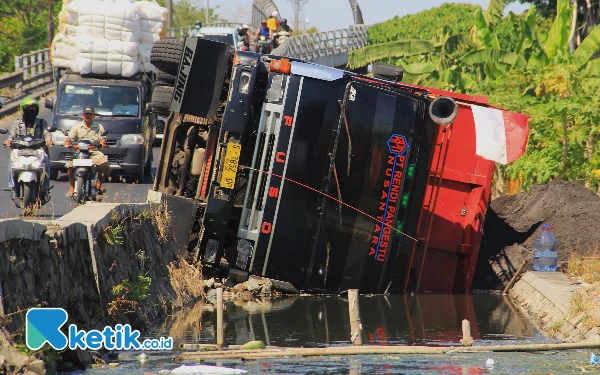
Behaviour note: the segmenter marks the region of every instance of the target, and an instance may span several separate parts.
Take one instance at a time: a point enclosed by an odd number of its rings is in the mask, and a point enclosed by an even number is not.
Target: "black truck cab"
[[[133,176],[135,180],[142,181],[143,175],[151,172],[153,143],[156,136],[155,123],[157,118],[151,113],[147,104],[150,100],[152,84],[148,76],[141,74],[128,78],[105,76],[81,75],[67,71],[58,82],[55,99],[46,99],[45,106],[53,111],[52,124],[59,131],[53,132],[54,147],[50,148],[51,178],[55,179],[59,171],[66,172],[66,163],[73,158],[73,150],[61,146],[66,138],[59,130],[69,130],[74,125],[82,121],[82,111],[85,106],[94,106],[96,115],[94,122],[102,124],[105,130],[109,131],[107,138],[107,147],[101,151],[107,156],[112,169]]]
[[[154,190],[188,199],[198,208],[189,247],[192,262],[201,261],[205,271],[240,282],[252,274],[290,283],[297,289],[315,292],[338,292],[352,288],[371,293],[393,292],[402,288],[415,239],[438,127],[457,113],[456,103],[440,98],[433,100],[426,90],[288,58],[236,51],[221,43],[185,38],[177,85],[171,104],[171,114],[165,132]]]

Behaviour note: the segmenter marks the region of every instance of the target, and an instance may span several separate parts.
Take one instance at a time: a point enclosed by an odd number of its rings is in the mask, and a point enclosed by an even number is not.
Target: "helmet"
[[[27,97],[23,99],[20,104],[20,110],[22,111],[24,107],[32,106],[32,105],[37,107],[38,111],[40,106],[38,101],[32,97]]]
[[[197,22],[196,20],[195,27],[198,29],[202,27],[202,22],[198,20]]]
[[[242,28],[248,29],[250,27],[246,24],[244,24],[243,23]]]
[[[273,11],[271,15],[274,17],[277,17],[279,15],[278,11]]]
[[[287,24],[287,19],[285,18],[284,17],[281,21],[282,24]]]

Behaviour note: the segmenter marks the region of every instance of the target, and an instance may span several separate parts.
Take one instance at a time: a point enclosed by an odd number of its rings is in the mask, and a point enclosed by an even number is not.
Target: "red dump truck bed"
[[[470,105],[488,105],[487,97],[466,95],[428,88],[424,88],[433,95],[452,97],[459,105],[458,117],[446,133],[439,132],[433,153],[428,184],[420,216],[418,233],[420,242],[414,244],[409,262],[410,272],[406,275],[405,290],[441,292],[466,291],[471,289],[481,240],[484,220],[490,200],[495,163],[476,155],[475,150],[476,144],[474,119]]]

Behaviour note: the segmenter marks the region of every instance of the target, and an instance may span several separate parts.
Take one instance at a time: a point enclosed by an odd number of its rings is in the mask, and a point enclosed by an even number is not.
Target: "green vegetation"
[[[205,24],[206,18],[206,1],[192,0],[173,0],[173,27],[176,28],[193,26],[198,20]],[[209,8],[209,22],[218,22],[223,20],[217,13],[219,6],[213,8]],[[167,0],[157,0],[158,3],[166,8]]]
[[[402,18],[395,18],[373,28],[369,35],[375,43],[349,54],[349,68],[358,68],[377,61],[399,65],[405,69],[404,81],[425,86],[472,94],[487,95],[491,103],[513,111],[530,115],[530,137],[526,154],[510,166],[498,166],[498,175],[505,179],[517,182],[521,189],[527,189],[534,183],[543,183],[553,179],[564,179],[583,182],[596,192],[600,185],[600,152],[597,148],[600,113],[597,108],[600,101],[600,59],[595,58],[600,50],[600,27],[579,35],[585,37],[580,45],[576,45],[571,29],[573,9],[568,0],[557,0],[554,17],[546,18],[532,6],[526,14],[503,16],[506,0],[491,0],[485,12],[479,6],[468,12],[461,12],[462,5],[445,6]],[[434,32],[428,27],[422,31],[414,27],[406,33],[393,29],[405,24],[423,24],[434,14],[440,21],[431,23],[439,28]]]

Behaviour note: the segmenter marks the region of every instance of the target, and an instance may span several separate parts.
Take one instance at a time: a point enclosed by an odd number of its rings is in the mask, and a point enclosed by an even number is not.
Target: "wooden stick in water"
[[[217,291],[217,345],[222,351],[224,344],[224,334],[223,329],[224,331],[223,322],[223,288],[218,288]]]
[[[358,293],[358,289],[348,289],[348,297],[349,309],[350,321],[351,335],[350,340],[353,345],[362,345],[362,324],[360,318],[359,303],[358,299],[359,295]]]

